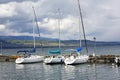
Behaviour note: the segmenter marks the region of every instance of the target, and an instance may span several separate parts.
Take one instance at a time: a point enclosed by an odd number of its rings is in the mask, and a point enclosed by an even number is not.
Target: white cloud
[[[42,26],[39,28],[44,28],[50,31],[55,31],[57,27],[57,21],[58,20],[54,19],[50,18],[52,19],[44,18],[42,23],[40,22],[38,22],[39,26]]]
[[[4,30],[5,29],[5,25],[1,24],[0,25],[0,30]]]
[[[15,9],[12,5],[8,4],[1,4],[0,7],[0,18],[9,17],[11,17],[16,14],[15,11]]]
[[[41,29],[42,28],[48,29],[46,30],[52,34],[50,34],[43,35],[46,36],[47,35],[47,37],[50,36],[51,37],[58,38],[59,32],[59,25],[60,27],[60,31],[62,40],[63,39],[72,39],[74,38],[70,36],[73,36],[75,34],[79,35],[77,34],[78,32],[79,27],[78,24],[78,19],[73,16],[68,15],[70,16],[67,17],[65,18],[58,20],[60,19],[49,18],[51,19],[45,18],[44,18],[42,23],[38,22],[38,23]],[[59,24],[60,21],[60,26]]]

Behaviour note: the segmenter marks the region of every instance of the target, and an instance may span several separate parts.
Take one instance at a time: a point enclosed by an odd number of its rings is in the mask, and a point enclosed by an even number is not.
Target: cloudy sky
[[[59,19],[60,21],[60,25],[61,39],[68,39],[66,40],[73,39],[79,39],[79,14],[78,9],[77,0],[0,0],[0,36],[13,36],[28,35],[32,35],[32,26],[36,26],[33,20],[34,16],[32,7],[33,5],[36,12],[38,23],[41,35],[43,37],[58,38],[59,33],[58,35],[59,30],[58,25]],[[120,30],[120,0],[80,0],[80,2],[82,10],[83,17],[85,29],[87,39],[92,40],[93,40],[93,36],[97,38],[97,41],[120,41],[120,36],[119,38]],[[59,17],[59,13],[58,9],[60,9],[60,20]]]

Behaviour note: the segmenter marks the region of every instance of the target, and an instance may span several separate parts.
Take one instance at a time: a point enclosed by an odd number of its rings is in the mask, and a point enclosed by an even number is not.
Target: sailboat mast
[[[79,47],[82,47],[82,43],[81,36],[80,24],[80,14],[79,17]]]
[[[77,0],[78,2],[79,12],[81,21],[83,32],[85,43],[87,53],[88,55],[88,52],[87,45],[85,32],[83,20],[81,9],[79,0]],[[79,25],[79,27],[80,27],[80,26]]]
[[[61,48],[60,45],[61,47],[60,43],[61,45],[60,38],[61,40],[60,36],[61,38],[60,31],[60,9],[58,8],[59,17],[58,21],[59,33],[59,49]]]

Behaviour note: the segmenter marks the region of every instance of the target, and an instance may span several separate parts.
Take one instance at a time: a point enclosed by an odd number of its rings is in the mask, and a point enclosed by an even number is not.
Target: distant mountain
[[[3,48],[22,48],[29,47],[33,47],[33,37],[31,36],[0,36],[0,42],[2,42],[3,46]],[[36,40],[41,40],[41,42],[44,48],[45,47],[54,47],[58,46],[58,39],[50,38],[45,38],[41,37],[43,38],[36,37]],[[61,40],[61,46],[79,46],[79,40]],[[120,42],[96,42],[96,46],[111,46],[120,45]],[[87,45],[90,46],[94,46],[94,41],[87,40]],[[36,47],[42,47],[40,45],[40,41],[36,41]],[[86,41],[82,40],[82,46],[85,46],[85,42]]]
[[[33,40],[33,36],[0,36],[0,39],[3,40]],[[36,37],[36,40],[52,40],[53,41],[58,39],[52,38],[40,37]]]
[[[120,45],[120,42],[109,42],[97,41],[96,44],[96,46],[109,46]],[[66,45],[72,44],[76,44],[79,45],[79,40],[64,40],[60,42],[63,43]],[[92,46],[96,43],[93,41],[88,40],[86,41],[88,46]],[[85,46],[85,41],[83,40],[81,41],[83,46]]]
[[[22,48],[29,47],[33,47],[33,37],[31,36],[0,36],[0,44],[2,42],[3,49],[4,48]],[[57,39],[51,38],[47,38],[41,37],[43,38],[36,37],[36,40],[49,41],[57,41]],[[28,44],[25,44],[25,41],[29,41],[27,42]],[[39,47],[41,46],[36,46]],[[30,43],[31,44],[29,44],[29,43]]]

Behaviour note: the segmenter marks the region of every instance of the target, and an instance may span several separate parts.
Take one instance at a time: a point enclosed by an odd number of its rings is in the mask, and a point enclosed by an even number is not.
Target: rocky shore
[[[0,62],[13,62],[20,56],[12,55],[10,56],[6,55],[0,55]]]
[[[91,63],[114,63],[115,61],[115,57],[116,57],[120,56],[120,55],[104,55],[94,56],[90,55],[89,58],[88,62]]]

